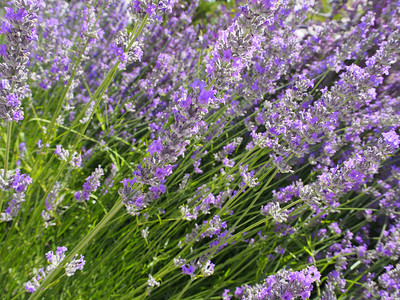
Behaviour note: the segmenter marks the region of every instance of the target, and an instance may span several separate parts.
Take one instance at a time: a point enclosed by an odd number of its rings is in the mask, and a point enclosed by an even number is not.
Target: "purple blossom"
[[[91,194],[97,190],[100,186],[100,182],[101,178],[104,174],[104,172],[100,165],[93,172],[90,176],[85,179],[85,183],[83,185],[83,190],[75,193],[75,199],[79,202],[88,201]]]
[[[180,268],[182,268],[182,274],[187,275],[194,276],[195,269],[194,266],[190,265],[189,266],[185,265],[184,265]]]
[[[70,152],[67,150],[62,148],[62,145],[57,145],[55,150],[54,153],[55,154],[56,154],[58,159],[62,161],[68,161],[69,159],[69,164],[74,168],[80,168],[82,163],[82,156],[76,152],[73,153],[71,157],[70,156]],[[39,140],[38,142],[38,146],[40,149],[41,140]]]
[[[25,288],[27,292],[32,293],[36,291],[40,286],[40,281],[44,280],[58,265],[62,262],[66,255],[65,254],[68,249],[64,246],[57,248],[56,252],[50,251],[45,254],[47,261],[49,264],[45,269],[41,268],[33,278],[25,284]],[[73,276],[76,270],[82,270],[85,263],[84,257],[81,255],[79,259],[76,259],[76,256],[68,263],[65,266],[66,276]]]
[[[1,32],[5,37],[6,45],[0,45],[0,55],[3,58],[0,64],[0,72],[2,80],[0,91],[0,118],[9,121],[13,120],[17,122],[23,119],[23,112],[19,102],[25,97],[27,91],[29,90],[26,84],[28,71],[26,67],[30,55],[29,48],[33,41],[37,40],[35,27],[37,19],[37,13],[39,9],[45,5],[42,1],[19,1],[14,1],[15,9],[9,7],[5,7],[6,13],[3,18]],[[11,48],[13,55],[9,55],[11,52]]]
[[[149,148],[149,152],[151,156],[154,156],[154,153],[159,153],[163,150],[163,146],[162,142],[160,138],[157,138],[159,139],[153,141],[150,145]]]
[[[7,56],[7,46],[2,44],[1,46],[0,44],[0,56],[4,56],[3,57]]]
[[[28,187],[32,182],[32,178],[26,174],[21,174],[19,169],[17,169],[13,172],[9,171],[7,174],[7,181],[4,180],[4,171],[2,168],[0,171],[0,187],[3,191],[7,191],[11,190],[13,192],[10,201],[9,201],[6,209],[1,213],[0,220],[5,221],[10,221],[17,216],[22,206],[22,204],[25,200],[25,193]]]
[[[389,131],[391,132],[383,133],[382,134],[386,142],[391,145],[394,149],[397,149],[399,147],[400,143],[399,135],[394,131]]]
[[[266,278],[264,283],[253,286],[248,286],[250,285],[243,286],[236,290],[235,297],[243,299],[294,299],[297,297],[301,297],[301,299],[305,299],[309,298],[313,289],[313,283],[320,280],[321,275],[315,267],[308,267],[308,268],[300,271],[282,270],[278,271],[275,275],[271,275]]]
[[[74,258],[70,261],[72,262],[67,263],[65,267],[66,275],[69,277],[73,276],[75,274],[76,270],[83,270],[83,268],[85,264],[84,256],[80,255],[80,257],[78,260],[76,255]]]

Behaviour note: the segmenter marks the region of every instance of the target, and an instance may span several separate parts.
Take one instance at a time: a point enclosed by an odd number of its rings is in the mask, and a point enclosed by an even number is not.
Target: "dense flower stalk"
[[[0,220],[5,221],[10,221],[17,216],[21,208],[22,204],[25,200],[25,193],[28,187],[32,182],[32,178],[26,174],[21,174],[20,170],[10,171],[7,172],[7,180],[4,180],[4,171],[2,168],[0,171],[0,189],[5,192],[12,191],[11,199],[8,203],[7,208],[1,214]]]
[[[75,193],[75,197],[78,202],[88,201],[91,194],[92,193],[96,191],[100,186],[100,180],[104,173],[103,169],[99,165],[95,170],[90,176],[86,178],[85,182],[83,185],[83,190]]]
[[[176,162],[179,156],[183,155],[189,142],[189,138],[199,133],[203,124],[202,117],[208,112],[208,108],[216,101],[213,89],[207,90],[204,82],[195,79],[190,86],[192,93],[188,93],[188,90],[181,89],[175,99],[176,103],[173,112],[173,117],[175,122],[156,139],[149,145],[148,150],[150,157],[145,158],[143,162],[134,173],[134,179],[124,179],[123,183],[124,187],[119,192],[130,214],[137,215],[144,208],[166,191],[164,183],[166,177],[172,174],[172,163]],[[149,191],[145,193],[140,192],[132,195],[132,184],[138,182],[148,187]]]
[[[285,299],[290,300],[299,297],[303,300],[309,298],[313,289],[313,283],[320,280],[320,274],[315,267],[310,267],[301,271],[281,270],[274,275],[268,276],[263,284],[259,284],[252,286],[247,285],[236,288],[233,297],[236,298],[249,300],[256,299],[272,300]],[[225,290],[223,297],[225,299],[232,299],[229,295],[229,290]]]
[[[36,291],[40,286],[41,281],[43,281],[49,273],[57,267],[65,257],[65,254],[68,249],[64,246],[60,247],[57,247],[57,250],[55,252],[51,251],[47,252],[45,256],[49,265],[45,268],[40,268],[37,272],[36,276],[35,276],[29,281],[25,284],[25,288],[27,292],[32,293]],[[65,265],[65,272],[68,277],[73,276],[77,270],[83,270],[85,263],[84,257],[80,254],[80,258],[73,258],[70,262]]]
[[[19,121],[23,119],[23,112],[21,106],[21,102],[28,93],[29,89],[27,82],[27,71],[26,66],[29,60],[30,52],[29,48],[33,41],[37,40],[36,30],[37,16],[37,11],[46,4],[41,0],[28,1],[26,0],[17,0],[13,1],[15,8],[6,7],[6,13],[1,23],[0,33],[5,35],[6,44],[0,45],[0,55],[3,61],[0,65],[0,118],[10,121]]]

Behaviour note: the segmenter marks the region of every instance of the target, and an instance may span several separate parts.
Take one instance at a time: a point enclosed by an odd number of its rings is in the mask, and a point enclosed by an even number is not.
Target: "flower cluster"
[[[85,182],[82,187],[83,187],[83,190],[75,193],[75,199],[79,202],[88,201],[91,194],[92,193],[96,191],[100,186],[100,180],[104,173],[103,169],[99,166],[98,166],[89,177],[86,178]]]
[[[7,43],[0,45],[0,57],[2,57],[2,63],[0,63],[0,119],[19,121],[23,119],[23,112],[21,106],[21,102],[27,94],[28,87],[26,83],[28,70],[26,68],[30,55],[29,48],[33,41],[37,40],[36,30],[37,12],[41,7],[45,6],[44,1],[40,0],[29,1],[21,0],[14,1],[15,8],[11,7],[6,7],[6,12],[1,23],[0,33],[4,35]]]
[[[51,271],[55,269],[63,260],[65,257],[65,253],[68,249],[63,246],[61,247],[57,247],[57,250],[55,252],[51,251],[47,252],[45,256],[49,265],[45,268],[40,268],[37,272],[36,276],[35,276],[29,281],[25,284],[25,288],[27,292],[32,293],[36,291],[40,286],[41,281],[43,281]],[[81,254],[80,258],[74,257],[70,262],[65,265],[65,271],[67,276],[70,277],[74,275],[77,270],[83,270],[85,263],[84,257]]]
[[[28,187],[32,182],[32,178],[26,174],[21,174],[20,169],[16,169],[15,172],[8,171],[6,179],[4,177],[4,171],[2,168],[0,171],[0,189],[5,192],[12,191],[11,199],[8,203],[7,208],[1,214],[0,220],[5,221],[10,221],[17,216],[21,208],[22,204],[25,200],[25,193]]]
[[[183,155],[189,142],[188,138],[200,134],[203,116],[207,113],[210,106],[217,101],[214,95],[215,91],[206,88],[205,82],[195,79],[189,87],[191,92],[182,88],[176,96],[176,103],[172,112],[174,123],[170,126],[169,130],[164,130],[158,138],[153,140],[147,149],[150,156],[145,158],[142,165],[139,165],[137,169],[133,174],[135,176],[133,180],[124,179],[124,188],[119,192],[123,199],[129,213],[135,215],[166,191],[165,186],[165,178],[172,174],[172,163],[176,162],[179,156]],[[131,186],[136,182],[149,187],[148,193],[132,193]]]
[[[69,164],[74,168],[80,168],[82,163],[82,156],[75,151],[72,155],[70,159],[69,155],[70,157],[70,152],[62,147],[61,145],[58,145],[57,144],[56,149],[54,152],[57,156],[58,159],[62,161],[68,161],[69,159]]]
[[[59,195],[61,187],[60,183],[56,182],[53,188],[47,196],[45,202],[45,210],[42,211],[41,215],[45,222],[44,223],[44,227],[46,228],[50,226],[54,226],[56,225],[52,220],[58,206],[62,201],[62,199]]]
[[[129,43],[130,42],[128,33],[125,29],[124,31],[119,32],[115,40],[110,46],[111,51],[116,55],[121,62],[125,62],[129,64],[138,61],[140,61],[143,55],[143,52],[140,45],[137,41],[133,42],[132,46],[128,49]]]
[[[290,300],[299,297],[304,300],[309,298],[313,289],[312,284],[317,281],[320,281],[320,274],[315,267],[310,267],[300,271],[282,270],[278,271],[275,275],[271,275],[266,278],[264,283],[253,286],[243,286],[236,288],[233,296],[234,298],[245,299],[266,299],[270,300],[285,299]],[[230,299],[233,297],[229,294],[230,290],[224,290],[223,299]]]
[[[166,12],[171,12],[173,5],[179,1],[175,0],[131,0],[131,2],[128,9],[131,15],[134,20],[142,20],[146,14],[150,17],[150,21],[154,21],[158,20],[159,22],[159,17]]]

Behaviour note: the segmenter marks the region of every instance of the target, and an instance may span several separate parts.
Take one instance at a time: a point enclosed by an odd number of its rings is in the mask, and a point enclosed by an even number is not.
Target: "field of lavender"
[[[377,299],[400,300],[400,156],[400,1],[396,0],[84,0],[0,0],[0,299],[284,299]]]

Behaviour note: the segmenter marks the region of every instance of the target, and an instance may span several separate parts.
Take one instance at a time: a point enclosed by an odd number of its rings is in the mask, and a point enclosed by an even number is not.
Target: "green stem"
[[[12,121],[8,121],[7,126],[7,137],[5,154],[4,167],[4,181],[8,180],[7,179],[7,175],[8,167],[9,156],[11,140]],[[2,194],[4,193],[2,191],[0,202],[0,212],[2,208],[3,198],[4,198]]]

